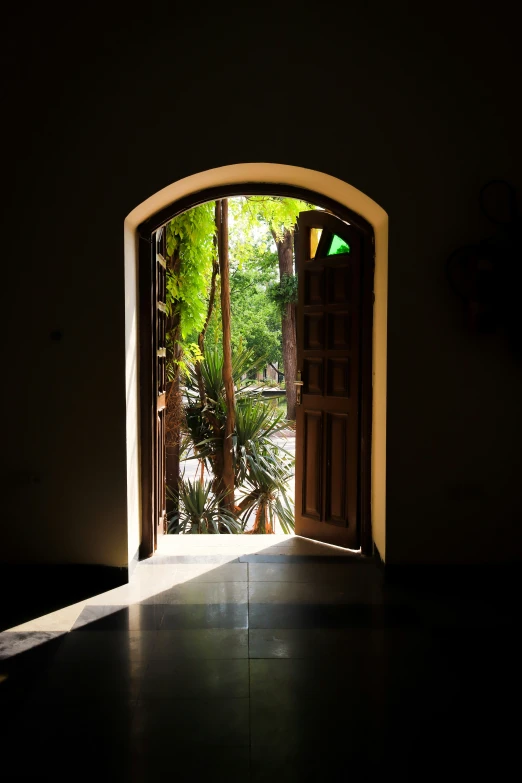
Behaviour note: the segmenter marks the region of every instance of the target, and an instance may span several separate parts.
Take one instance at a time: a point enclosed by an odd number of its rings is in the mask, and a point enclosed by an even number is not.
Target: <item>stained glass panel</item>
[[[333,235],[329,250],[327,254],[329,256],[340,254],[345,254],[350,253],[350,247],[347,242],[337,235]]]
[[[314,228],[310,228],[310,259],[316,258],[315,257],[322,233],[322,229]]]

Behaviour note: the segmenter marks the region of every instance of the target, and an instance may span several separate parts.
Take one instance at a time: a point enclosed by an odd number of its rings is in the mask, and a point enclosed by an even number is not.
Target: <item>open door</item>
[[[154,549],[157,549],[157,537],[166,531],[166,457],[165,450],[166,420],[166,329],[167,310],[166,301],[166,231],[163,227],[156,234],[156,256],[155,260],[156,282],[155,290],[156,294],[155,365],[155,376],[154,380],[156,405],[155,480],[156,485],[155,498],[155,522]]]
[[[360,548],[360,460],[361,270],[362,244],[360,232],[353,226],[324,211],[310,211],[299,214],[296,238],[296,267],[298,278],[297,347],[296,469],[295,510],[295,534],[353,549]]]
[[[140,458],[141,465],[142,535],[140,557],[149,557],[156,550],[158,536],[164,532],[166,524],[165,481],[165,425],[166,403],[166,264],[164,256],[165,232],[161,228],[152,234],[150,240],[140,237],[140,379],[141,429]]]

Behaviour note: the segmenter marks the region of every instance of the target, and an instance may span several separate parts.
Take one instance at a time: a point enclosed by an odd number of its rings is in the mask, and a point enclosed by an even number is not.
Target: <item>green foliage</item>
[[[280,282],[273,284],[267,291],[269,299],[277,305],[280,315],[283,316],[287,304],[296,304],[298,296],[298,279],[296,275],[283,275]]]
[[[169,314],[179,313],[182,350],[181,369],[186,369],[184,441],[190,443],[187,454],[196,455],[214,477],[211,482],[181,482],[175,501],[176,512],[169,521],[169,532],[214,532],[243,529],[255,514],[254,532],[273,532],[276,517],[286,533],[294,527],[293,508],[286,491],[295,467],[292,456],[274,444],[273,436],[287,425],[282,411],[262,400],[252,385],[241,380],[253,367],[282,361],[281,313],[285,304],[296,300],[297,279],[291,274],[280,281],[276,241],[294,227],[298,214],[311,206],[296,199],[260,196],[229,199],[229,226],[233,367],[236,390],[236,424],[230,445],[233,451],[235,488],[242,498],[234,516],[223,512],[222,477],[226,410],[223,379],[222,335],[218,276],[214,311],[206,333],[203,360],[195,342],[204,324],[208,307],[209,285],[215,253],[214,203],[205,204],[177,217],[168,224],[166,237],[168,258],[167,303]],[[205,390],[205,406],[199,395],[195,362],[200,368]]]
[[[244,347],[252,351],[255,358],[274,364],[282,365],[282,347],[281,316],[278,303],[267,294],[278,282],[279,278],[277,253],[269,222],[278,219],[278,225],[283,227],[294,222],[303,202],[265,197],[237,197],[229,200],[230,228],[230,265],[232,322],[231,327],[231,338],[233,350],[239,350]],[[217,305],[207,331],[206,344],[216,346],[221,345],[221,312]]]
[[[189,372],[190,365],[202,359],[203,355],[197,343],[186,341],[181,341],[181,345],[182,349],[181,356],[176,363],[172,360],[167,362],[166,368],[167,380],[170,381],[174,380],[175,374],[175,366],[178,366],[182,374],[186,376]],[[167,355],[172,356],[173,350],[171,333],[168,333],[166,339]]]
[[[235,258],[231,257],[231,338],[233,351],[239,351],[244,348],[252,352],[254,359],[272,363],[281,362],[281,318],[277,305],[267,296],[267,292],[277,281],[276,263],[277,259],[274,253],[258,245],[250,259],[246,259],[240,267]],[[219,303],[217,303],[207,331],[205,343],[211,346],[220,346],[222,341],[221,314]]]
[[[250,457],[254,454],[262,452],[278,454],[284,463],[287,453],[273,445],[272,437],[286,427],[286,421],[282,412],[280,412],[269,403],[257,397],[245,396],[238,403],[236,411],[236,426],[233,438],[236,484],[241,486],[248,477],[251,468]]]
[[[200,368],[207,398],[212,405],[219,406],[224,405],[225,388],[223,378],[223,367],[224,361],[222,352],[218,349],[211,347],[205,351],[204,357],[200,364]],[[232,376],[236,391],[237,400],[246,393],[250,387],[252,383],[242,381],[242,377],[252,367],[256,368],[260,365],[255,359],[252,351],[242,349],[232,353]],[[195,365],[190,365],[186,388],[186,392],[189,398],[199,395]],[[227,410],[223,406],[223,411]]]
[[[205,355],[200,364],[200,368],[206,397],[206,408],[202,407],[198,386],[195,366],[190,364],[185,389],[185,395],[187,402],[184,412],[187,429],[194,451],[199,459],[204,461],[208,470],[212,472],[214,462],[222,447],[226,418],[225,389],[223,379],[223,356],[220,347],[211,347],[205,349]],[[238,405],[243,397],[252,394],[256,394],[255,385],[249,380],[242,380],[242,378],[252,366],[257,367],[251,351],[243,350],[232,354],[232,374],[236,392],[236,414]],[[211,426],[205,413],[208,408],[218,424],[218,428]]]
[[[232,356],[233,377],[236,388],[236,422],[231,444],[233,454],[235,487],[242,499],[237,509],[237,523],[243,530],[253,513],[256,519],[254,532],[273,532],[275,519],[279,520],[285,533],[294,529],[293,511],[288,495],[288,485],[293,475],[294,461],[292,456],[274,443],[273,436],[286,427],[284,413],[261,398],[254,385],[242,379],[251,367],[252,351],[242,350]],[[197,384],[196,367],[191,367],[185,390],[185,425],[192,447],[187,453],[193,453],[203,462],[214,479],[208,486],[195,488],[195,484],[180,490],[179,511],[175,514],[168,532],[214,532],[209,528],[220,524],[215,514],[209,516],[204,530],[199,519],[207,510],[208,505],[213,499],[209,489],[219,487],[219,455],[223,447],[226,418],[225,392],[222,375],[223,359],[221,350],[209,346],[200,365],[207,405],[203,407]],[[182,492],[189,495],[187,500],[182,497]],[[183,529],[179,526],[184,518]],[[222,524],[231,524],[229,519]]]
[[[212,482],[182,480],[179,485],[179,491],[175,493],[168,489],[169,496],[174,502],[175,509],[168,517],[168,533],[175,534],[181,533],[202,534],[219,534],[223,527],[230,533],[238,533],[242,532],[241,524],[236,516],[221,507],[221,498],[212,495]]]
[[[167,306],[169,313],[179,310],[181,340],[185,341],[191,334],[197,334],[201,329],[206,318],[208,289],[215,252],[214,245],[215,223],[214,218],[215,202],[208,202],[192,209],[174,218],[166,227],[167,254],[169,258],[180,258],[179,272],[175,272],[171,267],[167,271]]]
[[[256,230],[263,229],[275,234],[277,239],[281,238],[286,229],[293,229],[296,223],[300,212],[313,208],[313,206],[301,200],[292,198],[271,196],[258,196],[254,195],[234,198],[230,200],[230,208],[235,226],[240,227],[244,236],[255,235]]]
[[[284,534],[290,534],[295,529],[294,510],[288,496],[287,486],[293,477],[293,461],[284,458],[273,444],[271,448],[254,448],[246,457],[248,468],[243,489],[244,497],[241,503],[242,514],[241,519],[244,527],[250,515],[255,512],[254,533],[274,533],[276,520],[278,521]]]
[[[311,207],[299,199],[265,196],[249,196],[229,199],[229,234],[232,324],[231,329],[232,349],[237,352],[244,348],[252,351],[256,361],[264,357],[265,361],[282,366],[281,312],[286,301],[295,301],[296,279],[290,277],[279,282],[278,259],[272,231],[278,237],[288,228],[293,228],[299,212]],[[190,363],[198,359],[197,335],[202,329],[207,312],[209,283],[215,251],[214,244],[215,227],[214,220],[215,202],[208,202],[176,217],[166,227],[167,253],[170,258],[179,258],[179,272],[167,269],[167,305],[169,312],[179,311],[182,355],[178,363],[185,374]],[[222,342],[221,318],[218,289],[213,313],[206,335],[205,345],[219,346]],[[169,379],[174,375],[174,366],[169,361],[167,371]],[[167,337],[167,348],[172,347]]]

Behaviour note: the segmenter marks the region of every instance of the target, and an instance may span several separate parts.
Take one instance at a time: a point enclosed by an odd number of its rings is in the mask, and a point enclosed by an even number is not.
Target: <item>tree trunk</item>
[[[296,389],[294,382],[297,376],[296,326],[296,307],[294,303],[285,303],[282,318],[282,348],[287,406],[287,420],[295,421],[296,416]],[[279,264],[280,281],[286,276],[293,276],[294,272],[293,261],[293,231],[286,228],[283,237],[276,242]]]
[[[216,221],[218,228],[219,265],[221,280],[221,306],[223,341],[223,380],[225,389],[226,411],[226,420],[223,444],[223,484],[225,495],[223,506],[233,513],[234,509],[234,471],[232,447],[232,437],[235,426],[235,393],[232,372],[230,294],[228,231],[228,202],[226,198],[216,203]]]

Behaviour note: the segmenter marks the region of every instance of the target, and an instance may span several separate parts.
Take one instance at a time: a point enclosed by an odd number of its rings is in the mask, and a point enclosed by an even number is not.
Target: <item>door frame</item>
[[[298,198],[323,208],[356,227],[362,238],[361,354],[359,451],[358,501],[361,553],[369,557],[373,552],[371,503],[372,487],[371,478],[373,339],[373,314],[375,259],[375,240],[373,227],[365,218],[335,200],[315,191],[292,185],[256,182],[244,182],[211,187],[180,198],[161,209],[138,225],[139,249],[139,351],[141,458],[140,472],[142,531],[140,550],[140,558],[151,556],[154,550],[154,521],[150,513],[154,506],[154,493],[155,456],[150,448],[142,448],[151,439],[147,436],[154,425],[154,415],[152,395],[149,390],[153,358],[151,350],[153,323],[151,317],[150,296],[155,268],[152,251],[152,238],[155,231],[178,215],[205,202],[241,195],[269,195]]]
[[[387,401],[388,241],[389,215],[377,202],[347,181],[314,169],[282,163],[258,162],[241,162],[198,171],[177,179],[171,178],[170,183],[158,190],[155,180],[150,180],[151,187],[144,186],[142,198],[124,219],[124,270],[125,320],[124,324],[126,421],[125,427],[127,474],[127,538],[128,564],[131,569],[137,560],[142,533],[142,492],[140,466],[142,459],[140,439],[139,370],[139,287],[138,282],[139,226],[169,205],[208,188],[222,187],[229,184],[270,183],[271,193],[288,186],[301,188],[333,201],[365,219],[373,227],[375,242],[375,260],[373,324],[373,386],[371,464],[371,524],[374,550],[385,563],[387,558],[386,479]]]

